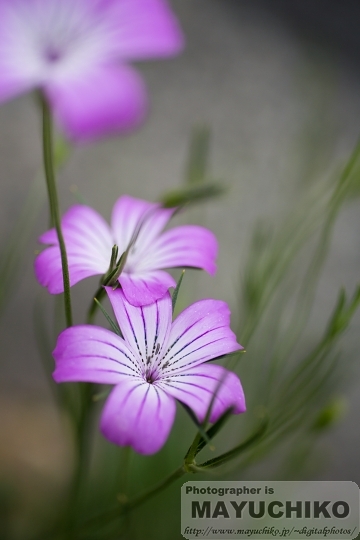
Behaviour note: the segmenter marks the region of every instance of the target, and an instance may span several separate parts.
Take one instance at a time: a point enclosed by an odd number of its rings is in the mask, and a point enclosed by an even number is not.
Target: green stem
[[[72,312],[71,303],[70,284],[68,263],[65,244],[61,227],[61,223],[59,203],[56,182],[54,166],[53,136],[52,119],[51,112],[45,97],[41,96],[42,113],[43,121],[42,127],[43,139],[43,158],[45,175],[47,187],[52,222],[56,230],[61,256],[64,291],[65,314],[67,327],[72,326]]]
[[[201,432],[199,431],[198,431],[195,436],[193,442],[190,447],[185,457],[185,467],[189,467],[194,464],[195,456],[196,456],[199,444],[202,438]],[[205,424],[203,424],[204,429],[205,428]]]
[[[82,408],[80,417],[77,426],[74,426],[75,432],[76,455],[75,458],[75,468],[70,489],[69,498],[69,502],[67,510],[67,518],[66,525],[67,531],[71,538],[75,535],[74,531],[81,499],[84,489],[84,485],[85,475],[88,469],[90,458],[91,444],[88,436],[89,434],[94,409],[92,401],[92,396],[94,389],[94,385],[89,382],[79,387],[82,404]]]

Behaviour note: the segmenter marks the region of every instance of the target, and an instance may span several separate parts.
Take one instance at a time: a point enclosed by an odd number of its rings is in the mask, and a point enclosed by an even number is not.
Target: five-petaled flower
[[[139,453],[150,454],[158,451],[165,444],[175,417],[175,398],[190,407],[200,422],[204,420],[211,402],[210,422],[215,422],[227,409],[232,408],[234,413],[245,412],[245,399],[239,378],[235,374],[218,365],[207,364],[208,360],[242,349],[229,326],[230,312],[225,302],[210,299],[199,301],[187,308],[172,322],[172,301],[169,293],[153,304],[142,307],[135,307],[128,303],[121,290],[107,287],[107,292],[124,338],[104,328],[87,325],[70,327],[60,334],[54,354],[56,366],[53,376],[56,382],[82,381],[115,385],[104,407],[101,420],[101,429],[104,436],[115,444],[132,446]]]
[[[67,251],[71,286],[90,275],[105,275],[109,267],[113,244],[118,246],[120,256],[134,239],[118,280],[128,301],[135,306],[147,305],[164,296],[169,287],[175,286],[175,279],[162,269],[177,267],[192,267],[201,268],[213,275],[216,271],[215,260],[217,253],[217,242],[213,233],[203,227],[192,225],[179,226],[161,233],[166,224],[172,216],[174,209],[165,209],[158,204],[122,195],[115,204],[112,213],[111,228],[96,211],[86,205],[76,205],[69,209],[62,219],[62,227]],[[56,231],[53,229],[40,236],[40,242],[51,245],[35,259],[35,273],[40,284],[48,288],[50,293],[57,294],[63,292],[63,284],[61,260]]]
[[[182,35],[176,20],[164,0],[0,0],[0,102],[32,89],[41,89],[51,106],[58,124],[68,137],[77,140],[89,140],[96,139],[105,134],[127,130],[142,121],[146,108],[146,94],[141,77],[126,62],[173,55],[181,50],[183,42]]]

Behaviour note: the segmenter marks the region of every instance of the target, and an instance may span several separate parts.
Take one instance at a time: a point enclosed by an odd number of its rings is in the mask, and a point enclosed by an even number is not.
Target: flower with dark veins
[[[183,45],[183,38],[177,22],[165,0],[0,0],[0,103],[35,88],[41,90],[50,104],[59,126],[70,139],[81,141],[97,139],[103,135],[125,131],[139,124],[146,113],[146,91],[141,77],[128,63],[133,61],[170,56],[179,52]]]
[[[101,431],[106,438],[117,445],[132,446],[138,453],[151,454],[156,452],[165,444],[175,418],[175,399],[184,403],[192,410],[200,422],[204,420],[211,402],[210,422],[214,422],[228,409],[232,407],[235,414],[245,412],[245,398],[238,376],[222,367],[207,363],[212,359],[242,349],[229,326],[230,318],[229,308],[224,302],[210,299],[199,301],[188,307],[172,323],[172,301],[169,293],[153,304],[142,307],[135,307],[128,303],[122,291],[107,288],[107,292],[124,338],[108,330],[88,325],[70,327],[60,334],[54,354],[56,368],[53,376],[56,382],[80,381],[115,385],[105,404],[101,420]]]

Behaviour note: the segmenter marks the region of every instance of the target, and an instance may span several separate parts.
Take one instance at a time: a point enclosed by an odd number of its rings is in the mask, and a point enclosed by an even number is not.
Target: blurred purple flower
[[[58,124],[68,137],[75,140],[94,140],[105,134],[127,130],[142,121],[146,108],[146,95],[143,82],[138,73],[126,64],[130,61],[169,56],[177,53],[182,49],[183,39],[177,22],[164,0],[0,0],[0,103],[23,92],[37,88],[43,91],[51,106]]]
[[[191,408],[200,422],[204,420],[214,392],[215,396],[209,420],[214,423],[228,408],[233,407],[233,413],[245,412],[245,400],[239,377],[221,366],[204,363],[217,357],[242,349],[229,326],[230,312],[225,302],[210,299],[197,302],[184,310],[172,324],[172,301],[169,293],[155,303],[144,307],[135,307],[128,303],[121,290],[106,288],[124,339],[105,329],[93,326],[77,326],[66,329],[59,337],[54,354],[56,366],[53,376],[56,382],[81,381],[116,385],[106,402],[101,419],[101,430],[105,437],[115,444],[132,446],[138,453],[151,454],[156,452],[165,444],[175,417],[175,398]]]
[[[163,269],[175,267],[194,267],[203,269],[212,274],[216,272],[215,260],[217,253],[217,241],[212,232],[202,227],[193,225],[178,226],[165,232],[161,232],[173,214],[174,209],[164,209],[158,204],[122,195],[115,204],[112,213],[111,228],[96,211],[86,205],[75,205],[66,212],[62,220],[62,228],[67,251],[71,286],[87,277],[94,275],[104,275],[108,271],[113,244],[118,246],[120,255],[126,250],[132,239],[136,238],[128,254],[125,266],[118,279],[128,301],[135,306],[150,304],[165,295],[169,287],[175,287],[176,281]],[[51,245],[35,259],[35,274],[40,284],[48,288],[51,294],[63,293],[63,284],[61,260],[56,231],[52,229],[41,235],[39,242]]]

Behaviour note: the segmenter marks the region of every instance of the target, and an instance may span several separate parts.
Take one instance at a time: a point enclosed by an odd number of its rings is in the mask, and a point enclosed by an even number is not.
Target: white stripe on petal
[[[123,380],[124,376],[132,378],[140,378],[140,367],[137,359],[129,349],[123,339],[112,332],[101,328],[89,325],[70,327],[62,332],[59,337],[53,354],[56,362],[56,368],[53,375],[56,382],[77,381],[85,381],[97,383],[116,384]]]
[[[132,446],[134,450],[142,454],[151,454],[157,452],[164,444],[168,436],[175,417],[175,401],[160,388],[150,384],[133,379],[127,379],[115,387],[106,402],[101,419],[101,430],[105,437],[114,443],[123,446]]]

